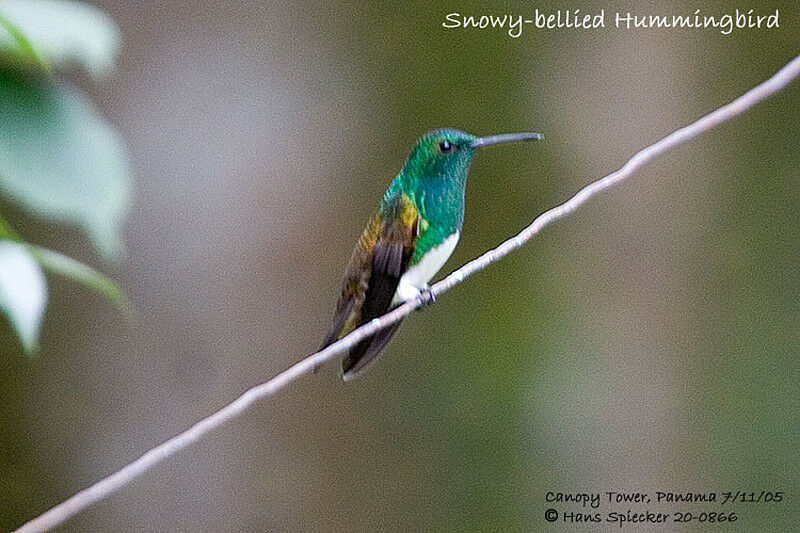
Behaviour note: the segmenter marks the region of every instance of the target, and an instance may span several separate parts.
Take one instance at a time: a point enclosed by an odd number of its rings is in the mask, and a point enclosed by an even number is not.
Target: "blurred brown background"
[[[25,358],[5,322],[0,328],[0,530],[11,529],[116,469],[313,351],[327,331],[340,278],[356,238],[417,135],[439,126],[457,127],[477,134],[541,130],[546,143],[490,149],[477,157],[469,179],[465,231],[447,271],[502,241],[589,182],[617,169],[632,153],[745,92],[800,52],[800,14],[792,1],[738,7],[780,13],[781,29],[737,30],[726,36],[714,30],[528,30],[517,40],[497,31],[448,31],[441,27],[445,14],[520,13],[554,9],[633,10],[621,3],[402,4],[118,1],[97,2],[118,22],[126,39],[116,76],[85,88],[127,141],[135,176],[134,207],[125,227],[127,254],[119,264],[102,267],[123,284],[141,316],[133,323],[82,287],[53,278],[40,355]],[[580,531],[578,527],[543,522],[546,491],[787,491],[786,502],[729,508],[689,506],[684,510],[737,511],[741,519],[718,531],[790,531],[800,520],[798,349],[800,343],[799,84],[749,113],[658,160],[509,257],[439,299],[434,307],[410,318],[376,368],[351,385],[340,382],[335,364],[291,387],[71,521],[59,531]],[[99,262],[80,231],[26,219],[19,227],[38,241],[95,265]],[[639,2],[637,13],[730,12],[726,2]]]

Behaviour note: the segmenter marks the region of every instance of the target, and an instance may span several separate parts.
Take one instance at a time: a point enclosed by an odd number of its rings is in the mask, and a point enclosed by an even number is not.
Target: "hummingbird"
[[[452,254],[459,239],[463,223],[466,181],[470,165],[476,152],[483,147],[503,143],[540,140],[544,137],[538,133],[514,133],[479,137],[454,129],[437,129],[422,136],[415,143],[403,166],[386,191],[375,214],[371,217],[356,245],[345,273],[333,318],[333,325],[320,350],[339,340],[360,326],[430,289],[428,284]],[[343,380],[350,381],[365,371],[388,344],[400,326],[400,321],[359,342],[342,361]]]

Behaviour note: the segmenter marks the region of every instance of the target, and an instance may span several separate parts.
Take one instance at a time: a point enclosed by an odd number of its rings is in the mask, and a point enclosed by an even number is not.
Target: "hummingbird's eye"
[[[454,147],[449,141],[445,140],[441,142],[440,142],[438,148],[439,146],[439,149],[442,154],[446,154],[452,152],[454,149]]]

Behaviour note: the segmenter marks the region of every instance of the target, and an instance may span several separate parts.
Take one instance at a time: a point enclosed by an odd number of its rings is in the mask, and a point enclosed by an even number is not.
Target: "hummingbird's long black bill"
[[[538,141],[543,139],[543,135],[539,133],[531,133],[519,133],[501,134],[483,137],[481,137],[473,141],[469,144],[470,148],[480,148],[495,144],[526,141]]]

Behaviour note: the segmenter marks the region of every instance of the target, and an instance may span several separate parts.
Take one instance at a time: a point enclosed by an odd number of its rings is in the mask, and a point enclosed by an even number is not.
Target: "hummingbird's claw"
[[[420,293],[422,296],[422,304],[417,308],[421,310],[426,308],[435,301],[435,296],[430,285],[426,284],[420,289]]]

